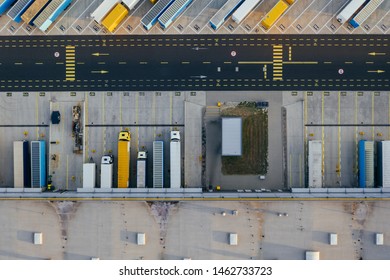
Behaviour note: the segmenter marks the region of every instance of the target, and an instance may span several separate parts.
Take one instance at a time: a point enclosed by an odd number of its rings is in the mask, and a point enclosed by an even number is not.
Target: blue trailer
[[[41,188],[46,187],[46,153],[45,149],[46,149],[45,141],[41,140],[37,141],[31,141],[31,187],[34,188]]]
[[[185,10],[192,1],[193,0],[176,0],[158,19],[158,20],[160,24],[164,29],[168,28],[171,23]]]
[[[11,8],[7,14],[10,18],[16,22],[21,22],[21,16],[30,6],[34,1],[35,0],[18,0],[15,5]]]
[[[15,1],[16,3],[16,0],[0,0],[0,15],[6,11]]]
[[[146,14],[141,20],[142,25],[143,25],[146,30],[150,30],[153,26],[158,20],[158,19],[168,8],[175,0],[159,0]]]

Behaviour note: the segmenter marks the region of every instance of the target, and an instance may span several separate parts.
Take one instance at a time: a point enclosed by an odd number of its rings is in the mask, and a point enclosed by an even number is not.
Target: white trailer
[[[377,180],[378,178],[377,183],[379,187],[388,188],[390,188],[390,141],[381,141],[377,143]]]
[[[111,189],[113,184],[113,156],[111,155],[104,155],[101,160],[101,175],[100,188],[104,188]]]
[[[312,140],[314,141],[309,141],[309,146],[308,153],[309,151],[308,161],[308,165],[309,177],[308,186],[314,188],[321,188],[322,186],[322,142],[319,140]]]
[[[171,131],[170,153],[170,188],[174,188],[176,189],[181,187],[181,151],[180,136],[180,132],[178,131]]]
[[[97,23],[101,24],[102,21],[114,7],[116,4],[122,2],[121,0],[104,0],[98,7],[91,15],[91,16]]]
[[[125,4],[129,10],[133,9],[134,7],[140,0],[122,0],[123,4]]]
[[[147,187],[146,179],[147,177],[147,152],[143,151],[139,151],[141,152],[138,152],[137,163],[137,188],[143,188]]]
[[[350,19],[357,11],[366,1],[367,0],[353,0],[348,3],[336,17],[337,21],[338,21],[342,24]]]
[[[83,188],[95,188],[96,184],[96,164],[94,163],[84,163],[83,166]]]
[[[239,23],[263,0],[246,0],[232,15],[232,19],[237,23]]]

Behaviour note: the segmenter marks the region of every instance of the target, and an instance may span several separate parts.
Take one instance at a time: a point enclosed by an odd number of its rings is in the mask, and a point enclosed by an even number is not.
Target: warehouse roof
[[[242,156],[242,118],[222,118],[222,156]]]

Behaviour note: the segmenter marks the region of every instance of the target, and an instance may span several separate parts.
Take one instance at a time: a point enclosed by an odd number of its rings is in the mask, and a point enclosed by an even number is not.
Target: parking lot
[[[390,24],[390,1],[384,1],[374,13],[359,28],[353,29],[348,23],[341,25],[334,17],[349,0],[297,0],[292,6],[275,24],[270,30],[264,30],[260,23],[265,14],[276,4],[277,0],[263,0],[239,25],[230,18],[216,31],[210,27],[209,21],[218,9],[222,7],[227,0],[194,0],[188,8],[174,21],[170,27],[164,30],[157,24],[149,31],[145,30],[139,22],[152,6],[149,0],[143,0],[130,11],[128,16],[113,33],[118,34],[214,34],[344,34],[389,34]],[[103,0],[75,0],[45,33],[49,35],[103,35],[109,32],[93,21],[91,14]],[[0,35],[42,35],[41,31],[34,27],[23,23],[17,23],[11,20],[8,15],[0,16]]]
[[[303,140],[296,145],[302,145],[310,140],[321,140],[323,144],[323,158],[322,162],[323,174],[323,187],[357,187],[358,150],[357,146],[359,140],[371,140],[378,141],[390,139],[390,132],[388,124],[390,116],[389,111],[389,94],[386,92],[295,92],[294,96],[288,95],[285,96],[291,103],[304,101],[302,106],[303,114],[299,112],[296,113],[304,117],[304,132],[301,139]],[[307,162],[301,155],[302,150],[295,147],[296,151],[288,154],[292,168],[289,169],[288,176],[291,180],[288,184],[295,187],[304,185],[305,171],[304,162]],[[293,172],[295,167],[300,165],[299,172]],[[307,154],[307,146],[305,150]]]
[[[99,175],[101,157],[105,154],[112,154],[117,158],[117,145],[119,132],[125,129],[131,132],[131,186],[136,186],[136,167],[137,151],[142,150],[149,151],[148,160],[148,174],[150,179],[152,174],[152,144],[154,140],[164,140],[164,186],[168,187],[170,182],[169,171],[169,147],[171,130],[180,130],[181,137],[183,185],[190,187],[201,187],[201,158],[202,154],[201,131],[201,124],[202,108],[205,103],[205,92],[106,92],[102,93],[86,92],[59,93],[26,93],[16,92],[8,95],[4,93],[0,95],[2,107],[0,119],[0,130],[3,135],[0,141],[0,158],[2,166],[13,166],[13,154],[12,143],[16,140],[30,140],[40,139],[49,141],[47,151],[49,166],[49,175],[53,176],[53,184],[57,189],[74,190],[82,185],[82,163],[91,161],[97,164],[97,174]],[[73,152],[75,140],[72,136],[72,108],[75,104],[80,106],[84,131],[83,145],[79,154]],[[0,170],[1,186],[13,186],[13,168],[4,168]],[[54,125],[50,123],[50,115],[53,110],[61,112],[61,123]],[[186,139],[186,120],[189,127],[189,140]],[[101,184],[97,176],[97,187]],[[114,183],[117,175],[115,170],[114,175]],[[117,165],[114,160],[114,171]],[[153,181],[149,180],[149,187]]]

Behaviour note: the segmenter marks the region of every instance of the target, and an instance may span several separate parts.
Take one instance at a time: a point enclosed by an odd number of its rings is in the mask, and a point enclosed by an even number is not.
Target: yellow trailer
[[[36,0],[22,15],[21,17],[24,22],[26,23],[30,23],[38,14],[47,4],[50,1],[48,0]]]
[[[128,131],[122,131],[119,133],[118,144],[118,188],[125,188],[129,187],[129,183],[130,175],[129,177],[130,167],[130,132]]]
[[[128,11],[122,4],[118,3],[108,15],[103,19],[102,24],[108,31],[113,32],[114,30],[127,15],[128,13]]]
[[[267,14],[261,23],[266,29],[269,29],[279,18],[288,8],[288,7],[294,3],[294,0],[280,0]]]

